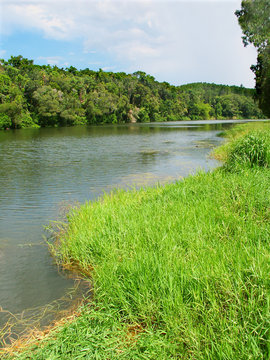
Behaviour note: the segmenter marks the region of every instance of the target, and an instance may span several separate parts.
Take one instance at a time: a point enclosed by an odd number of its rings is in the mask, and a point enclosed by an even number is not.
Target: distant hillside
[[[161,83],[157,81],[151,76],[139,71],[132,74],[95,71],[89,69],[79,70],[72,66],[65,69],[47,65],[35,65],[33,61],[19,56],[11,57],[8,61],[0,60],[0,129],[40,126],[67,126],[87,124],[163,121],[207,119],[234,119],[263,118],[263,114],[259,109],[253,99],[255,90],[242,87],[200,83],[196,83],[179,86],[173,86],[165,82]]]

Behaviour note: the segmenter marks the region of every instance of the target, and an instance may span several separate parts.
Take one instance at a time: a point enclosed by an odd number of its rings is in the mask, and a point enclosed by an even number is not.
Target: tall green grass
[[[239,124],[220,134],[228,139],[224,144],[219,147],[214,149],[212,155],[216,158],[225,162],[229,159],[233,168],[234,167],[239,165],[236,163],[240,163],[240,167],[243,165],[252,166],[256,165],[263,166],[269,166],[270,138],[270,124],[269,120],[264,122],[260,122],[243,124]]]
[[[93,302],[74,323],[69,324],[43,343],[41,347],[31,350],[31,359],[75,359],[79,358],[102,359],[267,359],[269,355],[269,278],[270,191],[269,186],[270,175],[268,170],[251,170],[245,173],[225,174],[222,170],[211,174],[199,174],[176,184],[130,192],[121,191],[105,196],[101,201],[86,204],[69,216],[69,225],[56,250],[59,261],[68,264],[79,264],[84,271],[91,269],[94,289]],[[17,358],[27,358],[27,352]]]
[[[262,131],[257,131],[255,132],[249,133],[239,138],[232,144],[229,152],[227,158],[225,165],[228,170],[234,170],[238,168],[242,169],[243,166],[249,168],[256,167],[270,167],[270,132]]]
[[[95,202],[87,203],[69,214],[67,227],[53,247],[54,254],[61,264],[79,267],[83,273],[91,273],[93,284],[93,298],[89,305],[81,309],[82,313],[76,320],[57,329],[40,343],[13,355],[19,359],[195,359],[270,359],[270,341],[269,337],[270,321],[269,311],[270,297],[270,253],[269,249],[270,229],[270,172],[266,166],[243,166],[241,171],[230,171],[219,169],[212,173],[201,173],[172,184],[130,191],[116,191]]]

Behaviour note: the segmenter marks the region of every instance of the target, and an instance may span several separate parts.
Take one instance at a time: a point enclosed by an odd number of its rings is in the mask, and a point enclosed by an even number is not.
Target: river
[[[18,314],[30,308],[39,308],[60,298],[74,286],[74,280],[60,274],[49,253],[44,239],[45,233],[43,226],[58,218],[70,204],[96,198],[116,187],[124,187],[150,185],[158,181],[162,183],[192,174],[199,169],[208,170],[217,166],[218,162],[208,157],[209,151],[223,140],[216,136],[220,131],[232,125],[233,121],[194,121],[192,122],[175,122],[148,124],[134,124],[64,128],[30,129],[0,132],[0,305],[2,309],[0,322],[3,326],[7,316],[6,311]]]

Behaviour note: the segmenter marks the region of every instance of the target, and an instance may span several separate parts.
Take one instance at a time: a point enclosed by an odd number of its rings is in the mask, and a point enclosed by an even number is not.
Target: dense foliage
[[[72,66],[65,69],[47,65],[40,66],[21,56],[12,56],[8,61],[1,60],[0,65],[0,129],[40,126],[68,126],[82,124],[90,124],[136,122],[208,119],[259,118],[263,116],[253,99],[254,91],[243,87],[198,83],[175,87],[165,82],[161,83],[155,80],[152,76],[140,71],[132,74],[95,71],[89,69],[79,70]]]
[[[270,116],[270,4],[269,0],[244,0],[241,5],[241,10],[236,11],[236,16],[237,16],[244,35],[243,40],[245,46],[251,43],[257,48],[258,53],[257,64],[251,67],[255,74],[256,78],[256,90],[260,108],[261,108],[265,115]]]

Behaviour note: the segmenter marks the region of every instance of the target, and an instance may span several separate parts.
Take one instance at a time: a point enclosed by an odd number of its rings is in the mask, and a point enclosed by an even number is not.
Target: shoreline
[[[51,129],[59,129],[68,127],[71,128],[76,127],[80,127],[84,128],[91,127],[115,126],[142,125],[149,125],[175,123],[188,124],[204,122],[209,123],[217,123],[221,122],[232,123],[237,122],[241,123],[252,122],[266,122],[270,120],[266,118],[215,118],[207,119],[203,118],[199,119],[186,119],[168,120],[164,119],[158,121],[138,122],[140,121],[134,122],[128,122],[112,123],[114,122],[109,123],[107,122],[101,123],[81,124],[57,126],[41,126],[37,125],[20,128],[10,128],[0,129],[0,133],[3,132],[11,132],[21,130],[28,130]]]
[[[63,269],[60,271],[69,271],[71,276],[74,280],[74,284],[73,288],[66,292],[62,297],[51,302],[45,305],[27,309],[20,313],[15,314],[1,309],[2,314],[7,313],[7,320],[4,326],[1,330],[1,342],[0,353],[10,352],[11,350],[23,346],[38,337],[40,340],[42,334],[46,335],[47,333],[58,326],[56,324],[63,323],[64,319],[68,317],[69,318],[74,317],[80,307],[91,299],[91,289],[90,280],[78,274],[75,269]]]
[[[132,191],[118,191],[104,196],[102,201],[87,203],[68,216],[69,226],[67,232],[61,235],[61,240],[54,250],[59,263],[70,265],[78,263],[83,271],[91,270],[94,286],[94,297],[90,307],[84,307],[81,316],[72,323],[63,326],[54,333],[50,333],[42,345],[16,355],[20,360],[28,357],[30,352],[33,359],[45,358],[52,354],[78,356],[83,351],[91,357],[97,347],[103,358],[138,359],[143,355],[150,359],[177,358],[179,354],[192,358],[202,359],[208,356],[215,358],[222,352],[222,356],[241,358],[250,354],[261,356],[267,353],[267,339],[262,335],[267,328],[267,307],[261,300],[267,301],[267,257],[269,253],[266,245],[269,232],[268,209],[270,195],[266,185],[269,181],[269,169],[240,167],[237,171],[217,169],[210,173],[198,173],[175,183]],[[70,340],[59,349],[57,344],[64,341],[66,337]],[[224,154],[229,148],[226,144]]]

